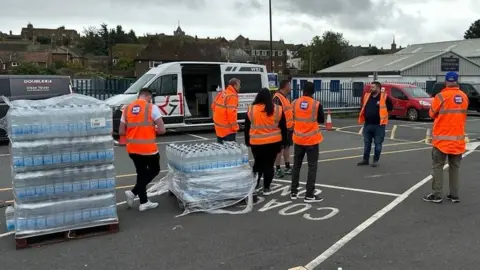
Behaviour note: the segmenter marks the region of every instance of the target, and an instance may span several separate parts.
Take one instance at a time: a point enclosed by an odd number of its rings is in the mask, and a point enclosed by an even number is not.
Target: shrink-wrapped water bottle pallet
[[[15,238],[17,250],[21,249],[37,247],[73,240],[115,233],[119,232],[119,225],[118,221],[113,223],[107,224],[72,230],[41,235],[28,237],[24,238]]]

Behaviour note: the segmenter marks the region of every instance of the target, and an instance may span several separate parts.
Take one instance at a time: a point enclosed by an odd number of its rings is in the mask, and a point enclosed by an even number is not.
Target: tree
[[[40,43],[41,44],[51,44],[52,41],[50,37],[42,36],[38,36],[36,39],[36,41]]]
[[[302,69],[311,71],[313,73],[317,71],[340,63],[347,60],[348,56],[348,49],[349,43],[344,39],[343,34],[330,31],[326,31],[322,36],[315,36],[312,40],[310,45],[301,49],[299,53],[304,63],[304,67]]]
[[[32,63],[22,63],[22,64],[16,67],[11,70],[11,73],[15,75],[53,75],[57,74],[56,70],[52,67],[39,67],[39,66]]]
[[[371,46],[373,47],[369,47],[367,51],[367,55],[375,55],[384,54],[384,52],[383,51],[378,49],[376,46]]]
[[[472,23],[469,28],[465,33],[464,35],[464,39],[471,39],[480,38],[480,19]]]
[[[115,64],[116,69],[121,70],[133,70],[134,68],[134,63],[133,59],[130,59],[120,58],[116,64],[116,66]]]

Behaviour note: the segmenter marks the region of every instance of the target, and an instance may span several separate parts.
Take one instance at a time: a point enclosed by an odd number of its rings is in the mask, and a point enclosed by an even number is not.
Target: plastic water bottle
[[[14,231],[15,229],[15,211],[14,207],[10,206],[8,206],[5,211],[6,226],[7,232]]]

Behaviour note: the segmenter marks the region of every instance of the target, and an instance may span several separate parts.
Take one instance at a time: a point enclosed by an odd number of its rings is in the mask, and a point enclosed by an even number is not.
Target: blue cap
[[[446,73],[445,77],[445,81],[450,82],[457,82],[458,80],[458,74],[455,72],[449,72],[447,73]]]

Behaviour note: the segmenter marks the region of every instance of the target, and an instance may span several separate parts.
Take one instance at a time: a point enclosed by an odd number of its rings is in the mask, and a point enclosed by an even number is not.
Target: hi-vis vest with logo
[[[238,95],[235,90],[232,86],[228,86],[226,89],[218,94],[215,99],[211,106],[216,135],[219,137],[224,137],[230,134],[235,133],[239,130],[239,127],[237,121],[238,99]]]
[[[380,92],[379,111],[380,121],[380,125],[387,125],[388,123],[388,112],[386,104],[386,99],[387,97],[383,89],[382,90],[381,94]],[[363,105],[360,112],[358,122],[360,124],[364,124],[365,122],[365,108],[368,101],[371,95],[371,93],[365,93],[364,98]]]
[[[282,141],[281,129],[279,128],[279,124],[282,117],[282,107],[275,105],[273,115],[269,116],[264,111],[265,105],[250,105],[248,109],[247,115],[251,123],[249,134],[250,136],[250,145],[261,145],[274,143]]]
[[[297,99],[292,103],[293,113],[293,119],[294,123],[293,128],[293,135],[292,139],[295,144],[307,146],[321,143],[323,141],[323,137],[321,133],[317,118],[320,105],[320,102],[315,100],[310,97],[303,96]]]
[[[459,88],[446,88],[436,95],[429,113],[431,117],[435,119],[434,122],[432,134],[432,144],[442,152],[446,154],[452,154],[457,155],[462,154],[466,151],[465,132],[465,126],[467,118],[468,98]]]
[[[288,129],[291,129],[293,126],[293,112],[290,101],[282,94],[278,92],[276,92],[274,96],[274,97],[278,97],[282,105],[282,108],[285,115],[286,121],[286,125]]]
[[[150,155],[158,152],[158,148],[156,144],[156,134],[153,120],[151,116],[152,108],[153,105],[144,100],[138,99],[126,107],[124,111],[124,118],[126,126],[126,148],[127,152],[133,154]]]

